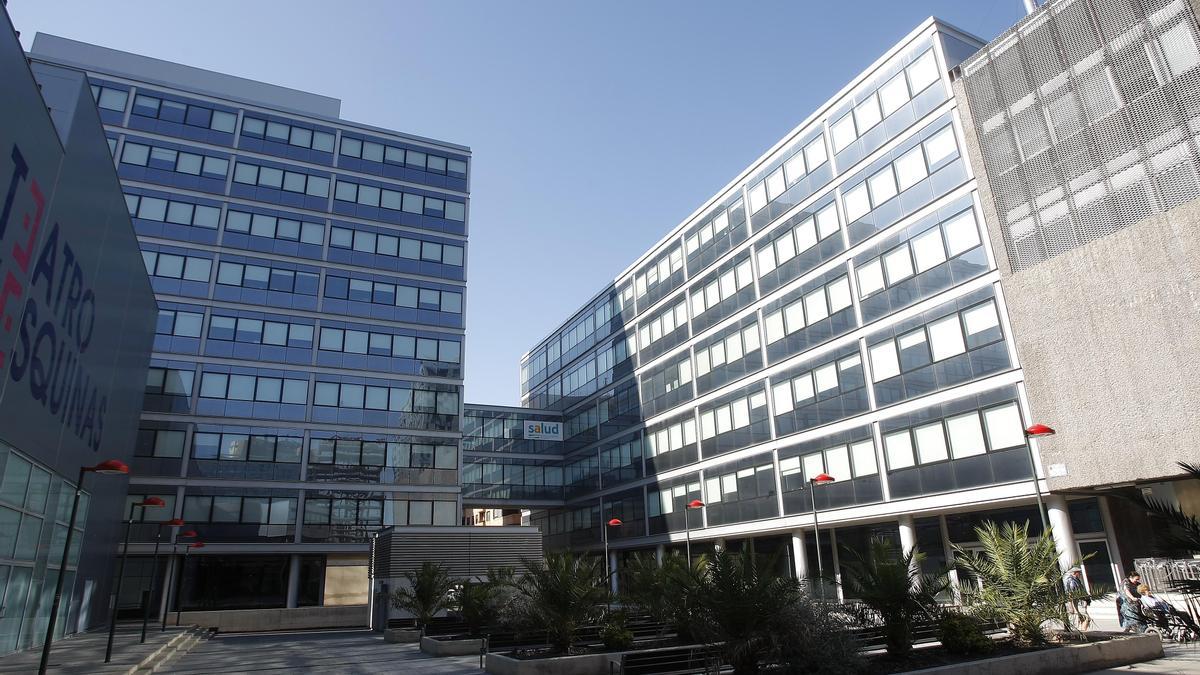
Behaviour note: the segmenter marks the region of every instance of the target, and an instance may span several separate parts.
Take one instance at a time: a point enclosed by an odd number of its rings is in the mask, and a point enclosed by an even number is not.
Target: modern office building
[[[41,96],[6,12],[0,12],[0,85],[5,95],[0,111],[0,371],[0,654],[43,645],[59,575],[64,589],[54,633],[59,636],[94,627],[106,621],[114,550],[119,542],[121,505],[127,478],[80,471],[110,459],[131,464],[156,311],[150,285],[139,266],[138,247],[85,78],[79,71],[45,68],[39,75],[55,81]],[[82,488],[66,569],[62,564],[77,486]]]
[[[30,56],[38,73],[52,66],[80,69],[90,84],[157,302],[158,320],[135,453],[129,500],[160,496],[169,507],[140,515],[119,607],[134,612],[156,574],[154,608],[181,605],[184,610],[362,604],[367,600],[367,559],[371,534],[384,526],[460,524],[459,461],[468,190],[470,152],[466,147],[340,119],[339,100],[42,34],[35,38]],[[179,528],[163,528],[158,566],[152,567],[158,521],[181,517],[207,546],[191,554],[180,574]]]
[[[1200,515],[1200,483],[1183,479],[1178,460],[1196,462],[1200,423],[1194,403],[1200,396],[1200,241],[1197,230],[1200,190],[1200,33],[1194,1],[1052,0],[962,64],[956,88],[964,115],[964,130],[990,232],[1032,410],[1059,432],[1041,447],[1050,490],[1117,495],[1139,490]],[[1117,542],[1125,562],[1154,554],[1153,529],[1142,511],[1110,498]]]
[[[941,567],[952,557],[952,545],[972,546],[974,525],[985,519],[1012,519],[1040,532],[1039,498],[1055,522],[1071,523],[1056,533],[1064,554],[1097,553],[1086,565],[1091,578],[1111,582],[1115,568],[1105,499],[1048,494],[1046,479],[1034,482],[1039,450],[1023,433],[1032,419],[993,242],[987,237],[974,169],[966,156],[963,124],[949,74],[985,43],[931,18],[897,44],[621,273],[522,359],[522,404],[531,410],[469,406],[464,433],[464,501],[485,504],[480,495],[563,500],[533,513],[550,546],[599,550],[610,518],[623,524],[607,528],[614,568],[631,552],[702,551],[717,546],[783,554],[797,575],[839,574],[845,549],[863,550],[872,535],[922,549],[928,569]],[[562,440],[542,449],[518,439],[527,420],[561,420]],[[823,473],[836,479],[830,484],[813,482]]]

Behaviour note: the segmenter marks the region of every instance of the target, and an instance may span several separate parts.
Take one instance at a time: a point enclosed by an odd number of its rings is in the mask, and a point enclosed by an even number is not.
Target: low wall
[[[222,632],[250,632],[331,628],[366,627],[368,623],[368,609],[366,605],[345,606],[239,610],[199,611],[183,612],[181,623],[215,628]]]
[[[427,637],[420,637],[420,650],[424,653],[437,657],[446,656],[453,656],[476,655],[480,653],[482,646],[482,639],[442,639]]]
[[[1024,675],[1068,675],[1112,668],[1155,659],[1163,655],[1161,640],[1157,634],[1142,634],[1083,644],[1070,645],[1031,652],[921,670],[912,671],[912,675],[958,675],[969,670],[972,675],[1010,675],[1015,672]]]
[[[517,659],[497,653],[487,653],[485,663],[485,671],[493,675],[608,675],[610,671],[610,661],[614,655],[619,660],[619,655],[605,653],[538,659]]]

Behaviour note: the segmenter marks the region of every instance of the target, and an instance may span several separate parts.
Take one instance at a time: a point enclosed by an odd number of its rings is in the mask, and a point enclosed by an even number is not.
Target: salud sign
[[[528,440],[547,440],[562,441],[562,424],[559,422],[535,421],[526,421],[524,424],[524,438]]]

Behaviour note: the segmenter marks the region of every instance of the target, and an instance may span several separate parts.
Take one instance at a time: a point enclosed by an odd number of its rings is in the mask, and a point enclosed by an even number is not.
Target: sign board
[[[561,422],[555,422],[528,420],[523,424],[524,432],[524,438],[528,440],[544,440],[563,441]]]

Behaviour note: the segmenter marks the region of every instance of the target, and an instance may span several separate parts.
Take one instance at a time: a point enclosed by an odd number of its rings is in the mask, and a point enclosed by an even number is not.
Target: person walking
[[[1141,575],[1135,570],[1131,570],[1122,584],[1119,600],[1119,614],[1123,631],[1140,633],[1145,631],[1146,625],[1138,609],[1142,602],[1138,588],[1141,584]]]
[[[1089,611],[1091,599],[1087,597],[1088,592],[1086,588],[1080,567],[1074,566],[1069,572],[1064,582],[1071,614],[1074,615],[1081,631],[1086,632],[1090,629],[1091,621]]]

